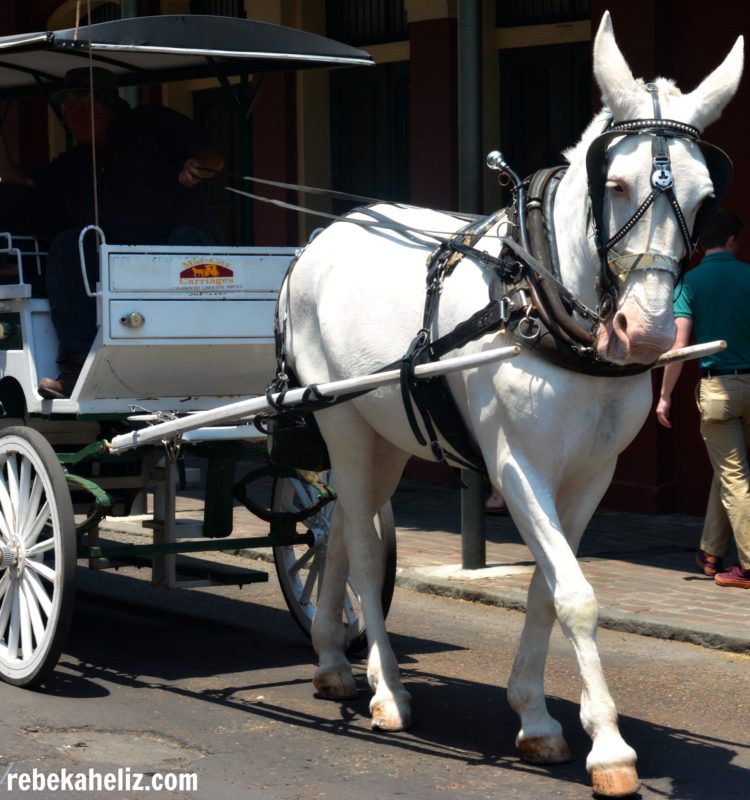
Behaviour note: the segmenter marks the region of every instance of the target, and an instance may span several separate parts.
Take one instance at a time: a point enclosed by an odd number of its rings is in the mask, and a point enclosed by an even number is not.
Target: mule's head
[[[644,126],[628,134],[601,137],[589,152],[589,184],[598,183],[598,198],[592,190],[592,207],[599,224],[598,245],[602,262],[602,281],[615,301],[613,312],[599,330],[598,353],[609,361],[650,363],[672,346],[675,334],[672,306],[673,286],[683,259],[687,256],[698,212],[712,202],[721,181],[710,171],[698,140],[700,131],[717,119],[736,91],[742,73],[743,41],[740,36],[726,59],[693,92],[683,95],[671,81],[659,78],[650,85],[635,79],[616,43],[609,14],[605,12],[594,43],[594,73],[615,125],[658,118],[678,124],[661,128],[667,135],[658,136]],[[591,169],[602,170],[597,180],[591,180]],[[680,123],[685,125],[685,135],[680,134]]]

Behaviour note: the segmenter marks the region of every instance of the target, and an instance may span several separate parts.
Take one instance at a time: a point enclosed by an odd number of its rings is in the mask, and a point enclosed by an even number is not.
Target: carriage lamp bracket
[[[100,296],[101,292],[92,291],[89,283],[88,274],[86,268],[86,261],[84,249],[84,242],[86,235],[90,232],[95,232],[97,239],[97,246],[107,244],[103,230],[99,227],[95,225],[88,225],[82,229],[79,235],[78,246],[82,278],[85,291],[88,297],[94,298]]]

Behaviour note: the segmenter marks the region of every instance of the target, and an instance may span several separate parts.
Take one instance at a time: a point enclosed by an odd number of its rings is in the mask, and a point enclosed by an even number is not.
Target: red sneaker
[[[737,565],[735,565],[726,572],[716,574],[714,580],[719,586],[741,588],[746,589],[750,589],[750,569],[744,569]]]
[[[701,571],[707,576],[712,577],[722,570],[723,566],[721,558],[710,554],[702,550],[698,550],[696,557],[696,563],[700,571]]]

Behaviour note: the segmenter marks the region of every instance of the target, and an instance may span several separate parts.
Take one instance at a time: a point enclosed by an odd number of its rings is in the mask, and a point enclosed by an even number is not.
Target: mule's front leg
[[[522,722],[516,740],[516,744],[524,761],[536,764],[555,764],[566,763],[571,760],[571,754],[563,736],[561,724],[548,713],[544,690],[544,671],[550,635],[555,616],[554,603],[541,571],[537,566],[529,588],[526,616],[520,643],[508,684],[508,700]]]
[[[598,618],[598,606],[592,589],[581,574],[581,582],[555,592],[555,604],[561,627],[575,649],[583,684],[581,703],[581,722],[592,739],[593,747],[587,758],[586,766],[591,776],[593,791],[603,796],[622,797],[634,794],[640,786],[635,765],[636,753],[623,739],[618,729],[616,708],[607,686],[595,641]]]
[[[565,523],[572,532],[570,543],[566,540],[551,495],[537,488],[546,485],[542,476],[536,476],[537,491],[532,491],[529,481],[533,471],[528,465],[523,472],[506,471],[509,500],[525,497],[525,504],[510,506],[516,515],[516,522],[538,565],[537,574],[530,588],[528,617],[509,689],[510,701],[523,712],[519,744],[522,754],[538,762],[553,763],[564,759],[566,748],[557,724],[547,713],[543,698],[542,680],[551,620],[551,603],[563,631],[574,647],[582,679],[581,720],[594,745],[586,761],[595,792],[604,796],[623,797],[635,793],[639,785],[635,766],[636,754],[623,740],[618,730],[616,709],[606,684],[595,641],[598,618],[598,608],[592,588],[583,575],[574,555],[580,536],[593,509],[584,508],[583,492],[568,492],[577,499],[578,508],[565,509]],[[589,488],[597,488],[596,483],[610,478],[611,470],[603,468],[597,477],[589,476]],[[546,588],[541,583],[540,575],[544,577]],[[592,490],[591,496],[601,496]]]

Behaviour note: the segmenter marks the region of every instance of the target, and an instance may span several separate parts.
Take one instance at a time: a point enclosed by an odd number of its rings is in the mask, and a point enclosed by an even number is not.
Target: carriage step
[[[245,584],[268,582],[268,573],[263,571],[223,564],[186,556],[176,556],[176,566],[178,579],[183,575],[192,579],[206,580],[213,584],[234,585],[241,587]]]
[[[187,556],[177,555],[176,560],[176,570],[178,583],[185,580],[205,582],[209,584],[234,585],[241,587],[246,584],[268,582],[268,572],[223,564]],[[152,567],[152,558],[144,555],[134,555],[127,558],[127,563],[140,567]]]

